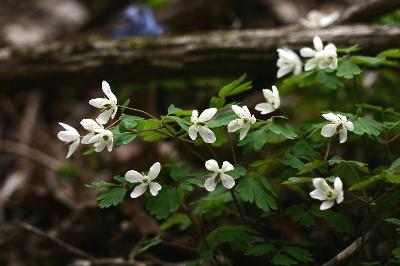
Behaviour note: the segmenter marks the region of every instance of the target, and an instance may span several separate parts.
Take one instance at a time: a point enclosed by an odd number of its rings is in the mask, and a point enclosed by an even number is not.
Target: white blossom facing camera
[[[302,18],[300,21],[301,24],[306,27],[312,29],[320,28],[324,28],[329,26],[333,24],[340,16],[340,12],[338,11],[328,14],[326,14],[316,10],[312,10],[306,15],[306,19]]]
[[[230,189],[234,187],[235,183],[234,179],[229,175],[225,173],[234,170],[234,168],[232,164],[226,161],[224,161],[221,168],[219,168],[218,162],[212,159],[205,162],[205,166],[207,170],[214,172],[212,176],[205,180],[205,182],[204,186],[206,190],[210,192],[215,190],[216,186],[219,182],[222,182],[222,184],[226,189]]]
[[[263,94],[266,100],[266,102],[257,104],[255,107],[256,110],[261,112],[261,114],[268,114],[276,110],[280,107],[280,99],[279,92],[276,86],[272,86],[272,90],[267,89],[263,89]]]
[[[307,58],[311,58],[306,62],[305,67],[305,71],[309,71],[317,67],[317,66],[321,69],[329,68],[333,70],[337,68],[337,62],[338,62],[337,58],[336,47],[334,44],[330,43],[324,47],[323,43],[320,37],[315,36],[313,40],[314,49],[307,47],[300,50],[300,55]]]
[[[148,187],[150,191],[151,195],[156,196],[161,189],[162,187],[159,183],[155,182],[152,181],[155,180],[159,174],[161,169],[161,165],[158,161],[151,166],[151,167],[147,175],[144,175],[134,170],[130,170],[125,174],[125,178],[128,182],[133,183],[140,183],[134,189],[130,195],[131,198],[136,198],[144,194]]]
[[[347,117],[339,114],[328,113],[322,115],[324,118],[331,122],[323,127],[321,131],[321,135],[325,137],[331,137],[338,133],[339,135],[339,139],[340,143],[342,143],[346,142],[347,138],[347,131],[352,131],[354,130],[354,126],[352,122],[347,120]]]
[[[65,130],[58,132],[57,137],[60,140],[64,142],[69,145],[69,149],[66,158],[68,158],[75,152],[79,145],[80,141],[80,135],[76,129],[64,123],[60,122],[59,123]]]
[[[192,125],[190,126],[188,130],[189,136],[192,140],[196,140],[198,133],[199,133],[205,143],[213,143],[216,141],[216,137],[214,133],[208,128],[207,123],[213,118],[217,111],[217,109],[215,108],[210,108],[205,110],[198,117],[198,112],[199,111],[195,110],[192,111],[191,120]]]
[[[110,152],[112,151],[113,147],[113,133],[109,130],[104,129],[102,130],[97,132],[93,137],[89,139],[88,144],[93,144],[94,147],[96,152],[99,152],[103,151],[107,146],[107,150]]]
[[[279,57],[279,58],[277,62],[277,65],[279,69],[277,73],[277,78],[280,78],[292,72],[296,75],[300,74],[302,71],[302,63],[298,55],[293,51],[289,49],[285,48],[281,48],[277,49],[277,50]]]
[[[90,144],[90,139],[96,135],[96,133],[98,133],[102,131],[104,131],[104,129],[103,125],[96,122],[95,120],[91,119],[83,119],[80,123],[85,129],[89,131],[89,133],[83,137],[81,143],[84,144]]]
[[[116,96],[112,93],[110,86],[106,81],[102,81],[102,89],[104,93],[107,98],[100,98],[90,99],[89,104],[93,106],[102,110],[101,114],[98,116],[96,120],[101,124],[106,124],[110,118],[110,116],[112,120],[114,118],[116,114],[118,109]]]
[[[227,128],[229,133],[230,132],[234,132],[240,129],[240,140],[241,140],[246,136],[252,125],[256,122],[256,118],[250,112],[247,106],[239,107],[241,106],[236,105],[232,105],[232,107],[231,107],[234,112],[239,118],[234,120],[230,121]]]
[[[325,179],[321,178],[315,178],[312,180],[315,190],[309,193],[310,197],[324,202],[320,206],[320,210],[325,210],[330,208],[334,205],[335,201],[339,205],[344,199],[343,184],[340,178],[336,177],[334,181],[334,186],[333,188],[327,183]]]

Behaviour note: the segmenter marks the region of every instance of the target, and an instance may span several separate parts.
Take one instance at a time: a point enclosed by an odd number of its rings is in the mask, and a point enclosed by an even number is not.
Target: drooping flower
[[[335,201],[339,205],[344,199],[343,184],[340,178],[336,177],[334,181],[334,186],[333,188],[327,183],[325,179],[321,178],[315,178],[312,180],[314,188],[316,189],[308,194],[313,198],[324,202],[320,206],[320,210],[325,210],[330,208],[334,205]]]
[[[218,162],[212,159],[205,162],[205,167],[210,171],[214,172],[212,176],[205,180],[205,182],[204,186],[206,190],[211,192],[215,190],[216,186],[219,182],[222,182],[223,186],[227,189],[232,189],[235,184],[235,183],[234,179],[229,175],[225,173],[234,170],[234,168],[232,164],[227,161],[224,161],[221,168],[219,168]]]
[[[104,129],[103,125],[96,122],[95,120],[91,119],[83,119],[80,123],[85,129],[89,131],[89,133],[82,138],[81,143],[84,144],[90,144],[89,140],[97,134],[95,133],[98,133],[104,130]]]
[[[239,107],[241,106],[236,105],[232,105],[231,107],[232,109],[239,118],[234,120],[230,121],[227,128],[229,133],[230,132],[234,132],[240,129],[240,140],[242,140],[247,134],[252,125],[256,122],[256,118],[250,112],[247,106]]]
[[[340,143],[344,143],[347,139],[347,131],[353,131],[354,127],[352,122],[347,120],[347,117],[343,115],[330,113],[326,113],[328,114],[323,114],[322,116],[329,121],[332,122],[324,126],[321,131],[321,135],[325,137],[331,137],[336,134],[337,134],[338,132],[339,136]]]
[[[280,107],[280,99],[279,92],[276,86],[272,86],[272,90],[267,89],[263,89],[263,94],[266,100],[266,102],[257,104],[255,107],[256,110],[261,112],[261,114],[266,114],[270,113],[274,111]]]
[[[80,135],[76,129],[64,123],[60,122],[59,123],[65,130],[58,132],[57,137],[59,139],[67,144],[69,144],[69,149],[66,158],[68,158],[75,152],[79,145],[80,141]]]
[[[217,111],[217,109],[215,108],[210,108],[205,110],[198,117],[198,112],[199,111],[195,110],[192,111],[191,120],[192,125],[190,126],[188,130],[189,136],[192,140],[196,140],[198,133],[199,133],[205,143],[213,143],[216,141],[216,137],[214,133],[208,128],[207,123],[213,118]]]
[[[300,21],[300,23],[304,26],[308,28],[314,29],[317,28],[324,28],[329,26],[335,22],[340,16],[340,12],[336,11],[330,14],[326,14],[316,10],[312,10],[307,14],[305,20],[303,17]]]
[[[96,120],[101,124],[106,124],[110,118],[110,116],[112,120],[114,118],[116,114],[118,109],[116,96],[112,93],[110,86],[106,81],[102,81],[102,89],[104,93],[107,98],[100,98],[90,99],[89,104],[93,106],[102,110],[101,114],[98,116]]]
[[[112,151],[113,147],[113,134],[110,130],[104,129],[102,130],[97,131],[95,135],[89,139],[88,144],[93,144],[94,147],[96,152],[100,152],[103,151],[107,146],[107,150],[110,152]]]
[[[334,44],[330,43],[324,47],[323,43],[320,37],[316,36],[313,39],[314,50],[308,47],[300,49],[300,55],[307,58],[311,58],[306,62],[305,67],[305,71],[310,71],[318,66],[320,69],[324,69],[328,68],[332,69],[336,69],[338,60],[337,59],[336,47]]]
[[[293,51],[289,49],[285,48],[280,48],[276,50],[278,51],[279,58],[277,62],[277,67],[278,65],[279,69],[277,73],[277,78],[280,78],[292,72],[296,75],[300,74],[302,71],[302,63],[298,55]]]
[[[161,189],[163,187],[158,183],[153,181],[159,174],[161,169],[161,165],[159,162],[155,162],[150,168],[150,169],[146,176],[134,170],[130,170],[125,174],[125,178],[128,182],[133,183],[140,183],[140,184],[136,186],[130,195],[131,198],[136,198],[144,194],[148,186],[150,191],[151,195],[156,196]]]

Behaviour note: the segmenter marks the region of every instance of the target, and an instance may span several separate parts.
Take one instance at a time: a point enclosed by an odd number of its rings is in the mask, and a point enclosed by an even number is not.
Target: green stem
[[[326,161],[328,158],[331,151],[332,138],[330,138],[328,143],[326,152],[324,157],[324,161]]]

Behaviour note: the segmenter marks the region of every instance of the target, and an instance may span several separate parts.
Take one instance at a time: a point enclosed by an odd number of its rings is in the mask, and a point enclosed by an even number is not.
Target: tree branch
[[[97,84],[102,79],[109,79],[114,82],[149,81],[164,79],[180,79],[222,76],[231,77],[246,72],[251,75],[274,76],[277,57],[276,48],[284,46],[297,50],[303,47],[311,45],[313,37],[317,35],[326,41],[334,42],[338,47],[345,47],[356,44],[360,45],[364,54],[375,53],[384,49],[400,46],[400,27],[376,25],[353,25],[349,26],[337,26],[326,29],[302,29],[298,27],[289,27],[265,30],[221,31],[172,37],[164,37],[148,38],[144,37],[130,38],[117,41],[113,40],[88,40],[73,44],[57,43],[42,46],[27,48],[8,48],[0,51],[0,88],[30,88],[36,86],[44,88],[52,88],[66,85]]]

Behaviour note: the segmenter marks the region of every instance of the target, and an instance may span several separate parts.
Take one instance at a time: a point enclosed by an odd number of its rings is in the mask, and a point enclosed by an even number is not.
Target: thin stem
[[[140,113],[144,114],[152,118],[153,119],[159,120],[158,119],[158,118],[151,114],[147,112],[142,110],[129,107],[121,106],[122,105],[117,105],[118,107],[122,107],[129,110]]]
[[[121,115],[119,118],[107,127],[105,128],[108,129],[112,127],[117,123],[123,119],[124,115]]]
[[[219,158],[215,151],[213,149],[210,144],[206,143],[206,145],[208,149],[214,158],[218,161],[219,161]]]
[[[236,195],[235,195],[233,190],[231,189],[229,190],[232,196],[233,200],[240,215],[241,219],[243,223],[247,223],[247,220],[245,218],[244,213],[236,197]]]
[[[230,135],[228,133],[228,140],[230,147],[233,159],[235,166],[237,163],[237,158],[233,143]]]
[[[324,161],[326,161],[328,158],[331,151],[332,138],[330,138],[328,143],[326,152],[324,157]]]

